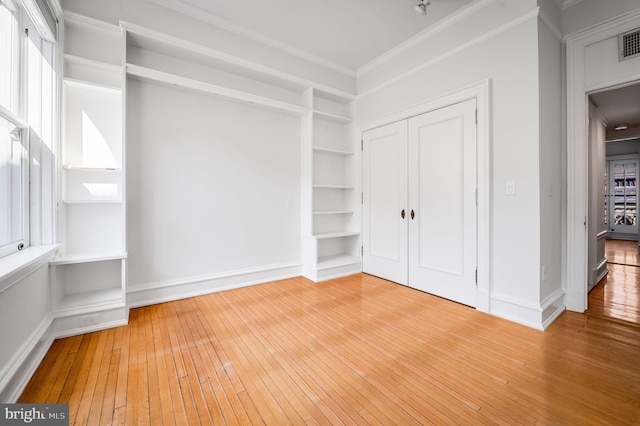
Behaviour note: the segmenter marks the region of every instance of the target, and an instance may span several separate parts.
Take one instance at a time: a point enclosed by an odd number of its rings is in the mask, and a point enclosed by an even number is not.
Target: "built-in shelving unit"
[[[125,65],[127,77],[171,85],[234,101],[248,103],[265,108],[301,116],[308,112],[308,108],[303,105],[301,96],[304,86],[271,74],[266,70],[257,70],[230,61],[230,58],[221,57],[220,53],[185,40],[158,33],[153,30],[124,22],[120,22],[126,33],[127,52]]]
[[[126,265],[124,175],[122,29],[77,14],[66,14],[64,23],[63,126],[61,145],[61,220],[60,227],[63,244],[56,258],[50,262],[52,278],[52,308],[61,323],[58,327],[64,331],[100,328],[108,324],[127,322],[125,269]]]
[[[305,155],[309,157],[304,161],[303,200],[307,207],[307,211],[303,211],[303,225],[305,236],[303,240],[303,274],[316,282],[361,271],[361,249],[359,211],[358,204],[360,183],[359,179],[354,120],[352,98],[332,96],[312,88],[307,94],[310,110],[304,128],[306,136],[306,146]]]
[[[317,281],[361,271],[359,208],[359,176],[357,169],[359,154],[356,145],[353,102],[354,96],[333,90],[319,90],[303,82],[264,67],[255,67],[199,45],[126,22],[120,22],[126,33],[126,56],[125,65],[127,78],[137,79],[170,85],[237,102],[242,102],[299,116],[303,122],[304,134],[302,214],[303,228],[303,264],[304,276]]]

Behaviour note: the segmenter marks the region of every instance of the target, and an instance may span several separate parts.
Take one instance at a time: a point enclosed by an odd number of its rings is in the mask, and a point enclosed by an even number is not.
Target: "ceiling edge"
[[[477,11],[495,0],[476,0],[467,6],[458,10],[412,37],[384,53],[358,69],[356,74],[358,77],[387,62],[403,52],[444,30]]]
[[[322,57],[315,55],[293,46],[275,39],[271,38],[240,25],[234,23],[202,9],[181,2],[177,0],[150,0],[151,2],[212,25],[258,43],[265,45],[308,61],[350,77],[355,78],[357,73],[352,69],[348,68]]]

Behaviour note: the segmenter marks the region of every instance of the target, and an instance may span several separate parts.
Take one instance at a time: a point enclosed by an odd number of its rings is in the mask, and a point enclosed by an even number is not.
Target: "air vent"
[[[619,35],[619,61],[625,60],[640,56],[640,29],[639,29],[623,34]]]

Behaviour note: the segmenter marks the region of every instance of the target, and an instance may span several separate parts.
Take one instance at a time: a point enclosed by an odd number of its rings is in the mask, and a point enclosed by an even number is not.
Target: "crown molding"
[[[563,35],[561,30],[555,25],[552,22],[544,12],[540,9],[539,18],[541,22],[545,25],[558,41],[563,42]]]
[[[304,60],[308,61],[350,77],[356,78],[356,72],[353,70],[333,62],[325,58],[311,54],[301,49],[262,34],[219,17],[212,13],[176,0],[150,0],[151,2],[193,18],[207,23],[245,38],[253,41],[276,49]]]
[[[584,0],[556,0],[556,2],[561,9],[564,10],[570,7],[583,1]]]
[[[421,43],[452,26],[481,9],[495,0],[477,0],[469,5],[453,13],[447,17],[400,44],[366,64],[358,69],[356,74],[359,77],[381,65],[391,60],[398,55]]]
[[[494,37],[533,18],[538,18],[540,9],[541,8],[537,7],[523,14],[502,25],[471,40],[441,55],[435,57],[415,67],[393,77],[376,86],[369,89],[364,92],[358,93],[357,100],[370,95],[396,82],[409,77],[435,64],[472,47],[482,43]]]

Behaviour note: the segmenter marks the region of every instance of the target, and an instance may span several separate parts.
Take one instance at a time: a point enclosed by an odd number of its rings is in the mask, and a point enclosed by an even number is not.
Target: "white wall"
[[[562,279],[562,237],[564,181],[563,172],[564,146],[562,123],[563,109],[562,96],[563,86],[562,61],[563,63],[562,42],[559,38],[559,33],[555,24],[559,23],[560,12],[553,2],[546,2],[542,11],[544,18],[539,20],[538,39],[539,65],[539,124],[540,162],[539,166],[540,186],[540,269],[540,301],[544,310],[543,321],[551,320],[550,316],[558,313],[563,298]]]
[[[490,79],[490,93],[491,207],[490,237],[491,243],[491,312],[541,328],[540,319],[534,320],[526,315],[539,315],[540,301],[540,161],[539,133],[538,24],[535,6],[523,7],[523,2],[497,2],[489,3],[486,8],[458,23],[439,38],[430,39],[393,59],[400,62],[369,71],[371,75],[362,81],[364,93],[357,101],[357,122],[361,124],[383,117],[486,79]],[[434,59],[428,49],[439,50],[440,41],[446,45],[449,34],[459,32],[468,35],[468,40],[455,40],[458,45],[469,43],[467,48]],[[506,196],[506,182],[516,182],[517,195]],[[391,66],[400,78],[383,83]],[[554,128],[553,143],[557,142],[557,122]]]
[[[607,231],[604,221],[604,187],[603,182],[606,164],[606,146],[605,142],[606,122],[595,106],[590,105],[589,112],[589,164],[590,169],[589,180],[589,203],[590,207],[589,214],[588,239],[588,281],[589,289],[593,288],[597,283],[606,269],[605,249],[604,245]]]
[[[127,91],[127,133],[128,283],[129,290],[135,292],[137,286],[161,286],[169,283],[192,278],[300,262],[300,149],[301,133],[299,117],[153,83],[129,79]]]
[[[51,343],[51,339],[48,332],[51,324],[49,268],[46,263],[33,270],[26,276],[19,277],[16,283],[11,277],[6,281],[0,282],[0,335],[2,339],[0,346],[0,402],[14,402]]]

